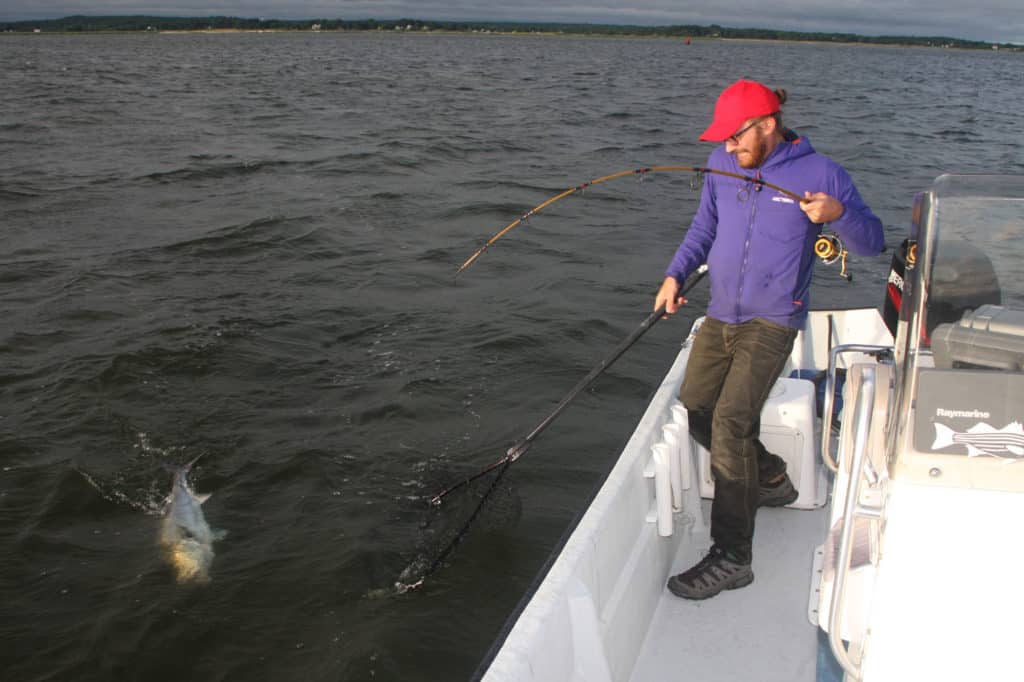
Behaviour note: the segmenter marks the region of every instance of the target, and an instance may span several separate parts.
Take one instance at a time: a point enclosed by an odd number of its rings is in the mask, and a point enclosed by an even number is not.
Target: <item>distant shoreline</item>
[[[32,33],[0,30],[0,39],[4,36],[39,37],[106,35],[136,36],[141,35],[228,35],[251,34],[348,34],[399,35],[428,37],[434,35],[459,36],[532,37],[619,39],[617,40],[648,39],[683,41],[681,36],[655,34],[643,35],[624,33],[620,34],[541,31],[495,31],[479,32],[436,29],[422,32],[370,31],[355,29],[344,29],[322,30],[282,28],[252,29],[242,28],[213,29],[117,30],[113,29],[86,31],[56,31]],[[803,38],[708,37],[690,37],[693,44],[717,42],[802,44],[823,46],[882,47],[914,49],[956,49],[989,50],[1007,52],[1024,52],[1024,47],[1013,45],[993,44],[989,47],[959,48],[947,44],[939,45],[886,42],[866,42],[854,40],[814,40]]]
[[[486,33],[455,30],[435,30],[419,32],[375,31],[340,29],[327,31],[306,29],[227,29],[173,29],[153,31],[139,30],[132,31],[120,30],[106,30],[71,32],[47,32],[33,33],[0,31],[0,37],[7,35],[35,36],[114,35],[204,35],[271,34],[316,34],[331,35],[344,34],[349,35],[362,34],[429,37],[438,35],[453,36],[463,36],[484,35],[498,37],[542,37],[616,39],[622,40],[635,39],[653,39],[683,41],[679,36],[661,35],[609,34],[599,33],[517,32],[490,31]],[[692,44],[718,42],[776,43],[844,46],[921,48],[944,49],[946,46],[920,45],[893,43],[870,43],[854,41],[824,41],[790,38],[769,39],[760,38],[692,37]]]
[[[958,49],[1024,51],[1024,45],[934,36],[867,36],[845,33],[787,31],[763,28],[730,28],[717,25],[705,26],[692,25],[646,26],[602,24],[460,21],[437,21],[412,19],[376,20],[307,19],[302,20],[259,19],[234,17],[70,16],[51,20],[0,22],[0,34],[29,34],[196,33],[219,34],[250,33],[326,33],[352,32],[436,34],[482,34],[508,36],[538,35],[596,37],[689,39],[693,41],[710,40],[741,40],[765,42],[784,42],[953,48]]]

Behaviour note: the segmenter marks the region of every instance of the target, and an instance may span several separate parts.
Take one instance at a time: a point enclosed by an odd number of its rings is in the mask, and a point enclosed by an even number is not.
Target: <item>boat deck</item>
[[[802,506],[816,509],[759,509],[754,542],[753,584],[700,602],[678,599],[667,590],[666,579],[694,565],[709,549],[710,501],[701,499],[711,485],[705,460],[689,439],[680,451],[682,466],[673,478],[671,452],[675,424],[686,424],[677,399],[691,345],[686,342],[608,477],[538,586],[512,624],[481,677],[488,682],[636,682],[743,680],[802,682],[841,679],[820,630],[808,618],[810,586],[821,583],[815,568],[815,550],[828,536],[830,513],[826,503],[830,484],[820,473],[819,430],[814,420],[816,394],[788,382],[762,417],[762,428],[774,441],[773,450],[784,453],[796,486],[804,491]],[[884,345],[893,341],[875,308],[837,311],[813,311],[795,344],[789,369],[814,370],[828,365],[827,339],[835,347],[849,343]],[[841,358],[846,367],[876,359],[852,350]],[[681,500],[673,500],[673,479]]]
[[[725,592],[705,601],[683,600],[664,589],[630,681],[634,682],[756,680],[763,682],[813,682],[816,678],[818,631],[808,620],[808,601],[815,548],[826,534],[828,519],[827,508],[809,511],[765,508],[758,510],[754,550],[754,582],[745,588]],[[683,571],[698,561],[712,544],[706,530],[693,532],[673,560],[672,575]],[[703,501],[704,520],[710,519],[710,501]]]

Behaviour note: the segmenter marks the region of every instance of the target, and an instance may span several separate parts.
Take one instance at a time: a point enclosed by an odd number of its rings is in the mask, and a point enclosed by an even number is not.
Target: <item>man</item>
[[[672,314],[685,301],[679,297],[680,283],[704,261],[709,265],[711,296],[706,319],[693,344],[680,398],[689,413],[690,434],[710,452],[715,489],[711,518],[712,547],[707,556],[690,569],[669,579],[668,588],[682,598],[702,599],[749,584],[754,579],[751,567],[755,512],[759,506],[784,506],[798,498],[781,457],[767,452],[759,440],[760,412],[792,349],[797,330],[805,323],[814,260],[813,243],[826,221],[854,254],[877,255],[885,248],[882,224],[864,203],[847,172],[837,163],[815,152],[808,141],[783,127],[780,109],[786,98],[785,90],[772,91],[758,82],[740,80],[724,90],[716,102],[713,122],[699,139],[725,143],[711,152],[707,167],[745,175],[750,181],[707,173],[697,214],[668,269],[654,306]],[[764,181],[805,195],[800,202],[757,182]]]

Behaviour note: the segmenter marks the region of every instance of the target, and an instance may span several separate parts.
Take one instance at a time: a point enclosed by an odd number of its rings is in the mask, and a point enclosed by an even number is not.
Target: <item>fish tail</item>
[[[192,467],[203,457],[205,453],[201,453],[191,460],[182,465],[176,465],[169,462],[164,462],[160,464],[167,472],[175,476],[182,473],[187,474],[191,471]]]
[[[949,427],[939,423],[935,423],[936,436],[931,448],[933,450],[942,449],[954,444],[955,431]]]
[[[204,455],[206,453],[201,453],[181,467],[182,471],[188,472]]]

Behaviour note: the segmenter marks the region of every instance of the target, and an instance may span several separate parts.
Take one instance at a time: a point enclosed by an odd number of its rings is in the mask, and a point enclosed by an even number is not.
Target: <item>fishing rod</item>
[[[494,470],[498,472],[461,529],[414,583],[400,586],[403,591],[417,588],[439,567],[461,540],[510,466],[528,450],[535,439],[567,408],[570,403],[656,323],[665,316],[665,307],[661,305],[649,315],[607,356],[584,377],[531,432],[508,449],[504,457],[477,473],[447,488],[430,499],[431,506],[439,506],[445,497]],[[691,275],[676,294],[680,299],[706,276],[708,268],[704,263]]]
[[[692,172],[702,175],[709,173],[739,179],[752,184],[758,188],[767,187],[799,202],[804,202],[808,198],[756,177],[716,169],[701,167],[667,165],[647,167],[621,171],[601,177],[565,190],[534,207],[506,226],[493,236],[461,265],[456,273],[456,277],[484,253],[495,242],[517,226],[542,210],[562,199],[592,186],[620,178],[633,175],[642,177],[651,172]]]

